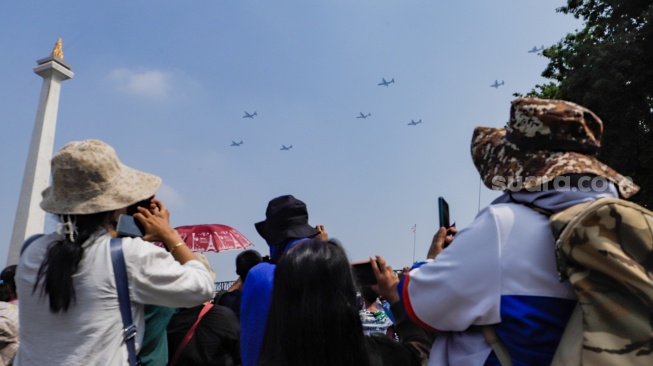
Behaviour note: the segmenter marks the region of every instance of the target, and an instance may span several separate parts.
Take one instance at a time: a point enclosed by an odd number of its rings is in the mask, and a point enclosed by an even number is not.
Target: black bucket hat
[[[317,235],[319,231],[308,224],[308,213],[305,203],[291,195],[285,195],[273,199],[269,202],[266,211],[266,220],[256,223],[255,227],[258,232],[266,241],[269,245],[278,245],[283,243],[290,239],[296,239],[312,237]]]

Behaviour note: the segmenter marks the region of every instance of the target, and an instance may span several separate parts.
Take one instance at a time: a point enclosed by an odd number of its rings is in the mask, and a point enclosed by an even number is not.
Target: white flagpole
[[[416,235],[416,223],[413,228],[414,237],[414,241],[413,256],[413,263],[415,263],[415,251]]]

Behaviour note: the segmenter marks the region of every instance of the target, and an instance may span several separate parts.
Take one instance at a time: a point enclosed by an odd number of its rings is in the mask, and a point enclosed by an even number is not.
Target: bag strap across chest
[[[140,364],[137,358],[135,347],[135,337],[137,333],[137,329],[132,319],[131,304],[129,296],[128,281],[126,266],[122,246],[122,240],[119,238],[112,238],[110,241],[110,248],[111,256],[118,296],[120,310],[123,323],[123,335],[128,351],[128,361],[130,366],[135,366]]]

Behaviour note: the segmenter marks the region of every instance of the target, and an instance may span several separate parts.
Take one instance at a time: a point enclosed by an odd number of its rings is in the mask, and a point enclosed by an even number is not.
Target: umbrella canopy
[[[242,250],[247,248],[253,246],[253,243],[237,230],[227,225],[215,224],[201,224],[199,225],[192,225],[182,226],[175,228],[188,247],[194,252],[218,252],[228,250]]]

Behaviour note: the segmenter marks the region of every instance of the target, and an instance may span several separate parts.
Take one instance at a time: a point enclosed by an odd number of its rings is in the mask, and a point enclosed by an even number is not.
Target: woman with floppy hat
[[[484,183],[490,189],[503,191],[502,195],[480,212],[469,226],[457,233],[451,245],[443,249],[447,237],[445,228],[441,228],[435,236],[426,262],[419,264],[406,275],[398,287],[407,313],[415,322],[435,331],[448,331],[437,337],[431,351],[430,365],[495,365],[499,362],[477,326],[495,324],[496,333],[506,345],[514,364],[525,365],[549,365],[577,298],[570,284],[558,281],[554,251],[554,242],[548,218],[529,207],[537,207],[555,213],[579,203],[592,201],[604,197],[630,197],[640,189],[629,180],[596,159],[603,127],[600,119],[588,109],[567,101],[521,98],[512,102],[507,128],[476,127],[472,140],[472,157]],[[399,281],[390,281],[391,287]]]
[[[110,239],[117,236],[115,226],[118,215],[127,213],[127,207],[153,196],[161,183],[160,177],[135,170],[122,164],[111,146],[97,139],[68,143],[56,153],[52,160],[52,184],[43,192],[42,209],[59,216],[61,220],[56,232],[39,238],[24,249],[19,261],[16,282],[21,303],[20,320],[20,348],[15,363],[20,365],[128,365],[128,354],[123,335],[123,324],[120,311],[109,246]],[[143,224],[146,233],[143,238],[122,238],[122,247],[126,266],[133,321],[137,325],[136,344],[137,350],[143,340],[144,318],[144,303],[172,307],[191,307],[212,299],[214,285],[208,272],[185,245],[177,232],[169,226],[169,211],[161,201],[152,198],[149,209],[140,207],[134,216]],[[168,252],[143,240],[164,242]]]
[[[244,284],[241,305],[240,319],[241,325],[241,355],[244,366],[256,366],[258,362],[258,355],[261,348],[269,310],[276,266],[275,262],[289,249],[298,243],[308,238],[328,239],[328,235],[321,224],[315,227],[308,224],[308,214],[306,204],[292,195],[284,195],[272,199],[268,204],[266,211],[266,219],[255,224],[256,229],[269,245],[271,262],[260,263],[250,269]]]

